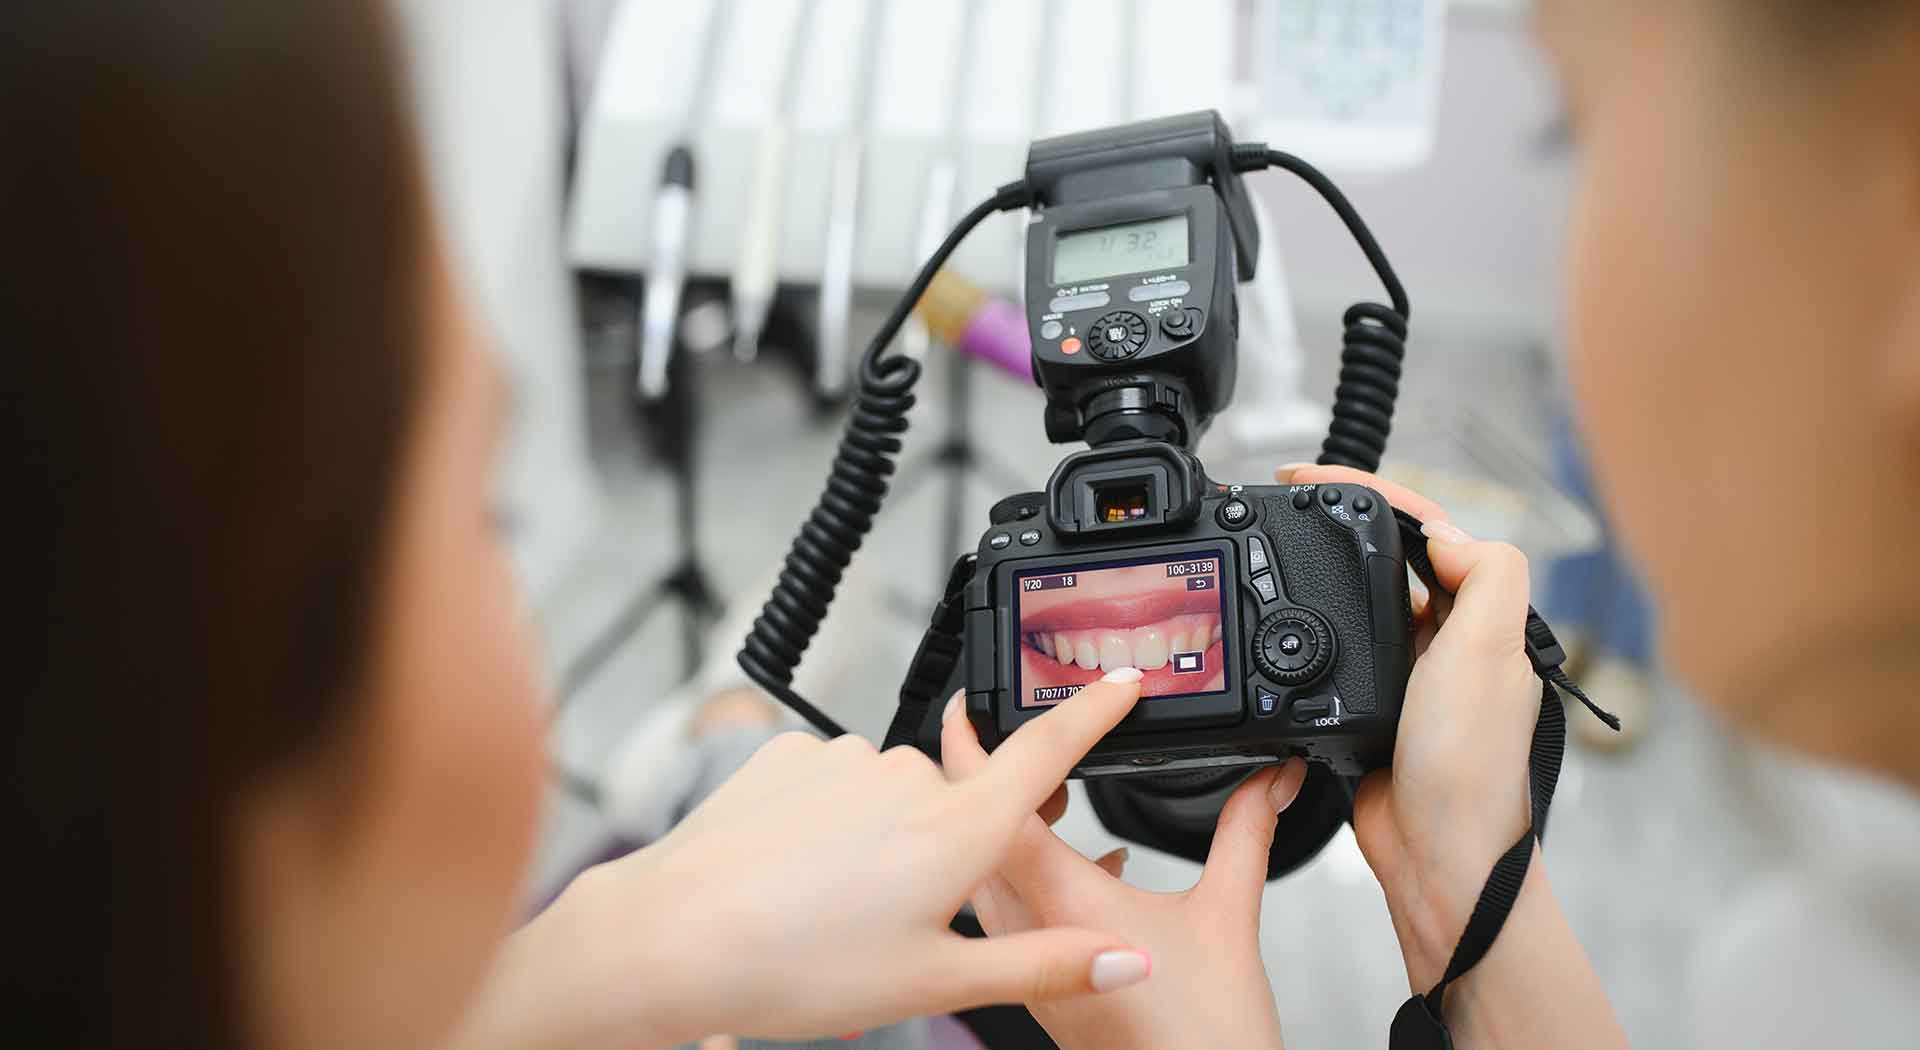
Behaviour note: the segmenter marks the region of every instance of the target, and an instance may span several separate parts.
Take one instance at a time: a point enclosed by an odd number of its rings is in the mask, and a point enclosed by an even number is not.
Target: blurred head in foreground
[[[149,1045],[425,1046],[443,1032],[509,925],[531,841],[542,759],[536,692],[509,574],[489,512],[491,455],[503,391],[448,278],[425,193],[388,12],[374,0],[317,3],[193,0],[157,5],[71,1],[9,5],[0,20],[0,199],[6,233],[0,288],[13,597],[27,616],[15,650],[26,657],[9,804],[27,836],[11,850],[31,933],[9,962],[9,1028],[54,1027],[65,1044],[91,1024]],[[88,873],[109,872],[102,900]]]
[[[1894,0],[1540,0],[1535,13],[1562,77],[1584,169],[1570,236],[1567,313],[1576,392],[1605,500],[1661,605],[1666,656],[1692,686],[1736,723],[1776,742],[1920,783],[1920,707],[1909,694],[1919,659],[1920,503],[1920,3]]]

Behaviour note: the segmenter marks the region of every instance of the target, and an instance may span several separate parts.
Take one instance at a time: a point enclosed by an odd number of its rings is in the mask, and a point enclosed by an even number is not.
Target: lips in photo
[[[1143,671],[1142,696],[1213,692],[1224,688],[1224,649],[1217,563],[1213,572],[1169,577],[1165,561],[1150,564],[1077,573],[1074,587],[1022,592],[1019,601],[1022,706],[1044,706],[1057,703],[1110,670],[1131,666]]]

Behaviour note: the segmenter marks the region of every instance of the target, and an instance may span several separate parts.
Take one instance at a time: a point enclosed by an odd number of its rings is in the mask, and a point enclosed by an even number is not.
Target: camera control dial
[[[1117,360],[1132,356],[1145,346],[1148,332],[1145,320],[1137,314],[1129,311],[1114,311],[1099,317],[1094,323],[1088,335],[1088,347],[1094,356],[1106,360]]]
[[[1331,630],[1317,614],[1301,608],[1285,608],[1270,614],[1262,619],[1256,631],[1253,650],[1255,662],[1263,673],[1277,683],[1292,686],[1303,685],[1320,677],[1332,663],[1334,642]]]

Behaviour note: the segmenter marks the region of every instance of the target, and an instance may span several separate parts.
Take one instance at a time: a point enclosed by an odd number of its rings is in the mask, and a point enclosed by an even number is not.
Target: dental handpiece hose
[[[675,146],[667,155],[653,213],[651,264],[647,278],[641,316],[641,349],[636,389],[643,400],[656,401],[666,396],[668,372],[686,277],[694,178],[694,165],[691,150],[684,144]]]
[[[802,0],[782,61],[778,83],[780,94],[758,141],[740,251],[731,281],[735,321],[734,357],[745,363],[754,360],[777,294],[792,135],[792,111],[801,88],[803,70],[802,51],[812,36],[812,27],[819,0]]]

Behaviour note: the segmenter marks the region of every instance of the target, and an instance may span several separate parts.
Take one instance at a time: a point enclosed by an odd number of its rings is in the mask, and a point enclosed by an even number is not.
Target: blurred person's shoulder
[[[1708,926],[1692,965],[1695,1045],[1712,1050],[1731,1048],[1834,1046],[1857,1050],[1912,1050],[1920,1036],[1920,797],[1883,781],[1843,774],[1827,774],[1802,785],[1780,814],[1792,822],[1793,854],[1701,920]]]

